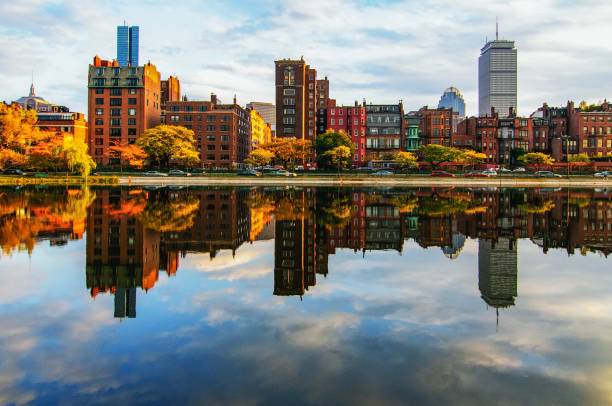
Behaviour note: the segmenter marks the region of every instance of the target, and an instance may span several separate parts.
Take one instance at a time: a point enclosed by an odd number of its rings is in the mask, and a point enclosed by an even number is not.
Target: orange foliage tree
[[[146,152],[142,148],[135,144],[131,144],[125,143],[121,144],[117,143],[109,148],[110,157],[119,159],[121,167],[122,168],[125,162],[129,167],[138,168],[142,168],[147,157]]]

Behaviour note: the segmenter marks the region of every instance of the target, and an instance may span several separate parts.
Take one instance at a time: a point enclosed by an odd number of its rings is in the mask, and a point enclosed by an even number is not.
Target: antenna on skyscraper
[[[499,36],[498,23],[498,18],[496,15],[496,41],[499,40]]]

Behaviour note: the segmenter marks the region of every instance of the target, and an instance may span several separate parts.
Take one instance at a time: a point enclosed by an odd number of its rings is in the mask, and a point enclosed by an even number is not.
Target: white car
[[[494,177],[498,175],[498,174],[495,170],[489,169],[490,170],[485,170],[481,173],[484,175],[488,177]]]
[[[522,173],[526,172],[526,169],[523,167],[519,167],[515,169],[514,168],[513,172],[518,173]]]
[[[612,176],[612,171],[601,171],[603,172],[598,172],[594,174],[594,178],[595,177],[607,178],[608,176]]]

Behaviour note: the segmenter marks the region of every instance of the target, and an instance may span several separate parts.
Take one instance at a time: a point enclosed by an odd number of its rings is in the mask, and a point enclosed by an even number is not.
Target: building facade
[[[335,99],[330,99],[326,110],[327,114],[326,123],[327,121],[327,128],[336,131],[344,131],[351,139],[354,145],[355,151],[353,157],[353,165],[359,166],[365,162],[366,158],[366,108],[357,102],[352,106],[337,106]]]
[[[405,137],[404,131],[403,118],[404,114],[402,101],[397,104],[381,105],[365,104],[366,122],[366,161],[386,159],[389,155],[400,151],[402,142]]]
[[[202,165],[211,168],[234,168],[242,164],[249,154],[252,148],[251,133],[251,113],[237,104],[235,98],[232,104],[222,104],[218,102],[217,97],[213,94],[210,101],[175,101],[167,103],[167,121],[169,125],[183,126],[194,131],[196,140],[196,146],[200,154]]]
[[[255,110],[262,116],[264,120],[270,127],[274,137],[276,133],[276,108],[273,103],[261,102],[251,102],[246,105],[247,109]]]
[[[465,117],[465,102],[461,93],[460,90],[454,87],[448,87],[444,92],[438,104],[438,108],[451,109],[461,118]]]
[[[38,113],[36,126],[43,131],[53,132],[57,134],[69,134],[75,138],[87,143],[88,127],[87,122],[83,113],[73,112],[58,112],[56,113]]]
[[[479,84],[479,116],[487,115],[493,107],[499,114],[500,119],[506,117],[510,114],[510,108],[517,112],[517,50],[513,41],[503,40],[496,39],[487,43],[481,50],[481,54],[479,58],[479,68],[478,72]]]
[[[247,109],[250,113],[251,133],[252,149],[256,149],[261,145],[271,142],[271,128],[265,121],[258,111],[253,109]]]
[[[406,136],[404,144],[404,150],[410,152],[416,152],[419,148],[421,144],[421,124],[423,117],[421,113],[413,111],[414,112],[410,112],[404,116],[404,124]]]
[[[106,165],[110,163],[118,163],[115,158],[109,157],[109,148],[114,145],[121,145],[132,144],[146,129],[151,128],[159,124],[161,111],[160,98],[160,74],[154,64],[148,63],[143,66],[136,66],[120,67],[117,61],[101,60],[97,55],[89,66],[88,81],[88,115],[89,119],[88,140],[90,154],[98,164]]]
[[[328,103],[330,99],[329,90],[329,81],[327,77],[323,79],[316,81],[316,103],[317,115],[316,113],[317,121],[316,125],[317,127],[316,131],[318,135],[319,134],[323,133],[328,129],[327,124],[327,109]]]
[[[453,110],[444,108],[431,109],[426,106],[420,109],[419,112],[421,119],[420,123],[421,141],[423,145],[436,144],[446,146],[451,146],[451,137],[453,133],[452,123],[453,115]]]
[[[130,66],[135,67],[139,66],[139,26],[130,26],[124,25],[122,26],[117,26],[117,59],[119,66],[124,67]]]
[[[181,98],[181,93],[180,82],[177,76],[169,76],[167,80],[162,80],[160,85],[161,89],[161,96],[160,100],[161,110],[161,122],[165,124],[166,106],[167,101],[179,101]]]

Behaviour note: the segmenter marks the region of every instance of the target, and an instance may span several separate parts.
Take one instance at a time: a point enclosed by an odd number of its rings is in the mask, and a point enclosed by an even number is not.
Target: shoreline
[[[569,187],[578,188],[582,187],[593,188],[601,187],[612,188],[612,179],[598,178],[503,178],[438,178],[426,176],[391,177],[384,178],[376,177],[356,177],[351,176],[339,178],[335,177],[321,177],[311,176],[284,178],[262,177],[203,177],[119,177],[119,186],[314,186],[352,186],[375,187],[410,186],[419,187],[437,186],[452,187],[529,187],[533,188],[548,187]]]

